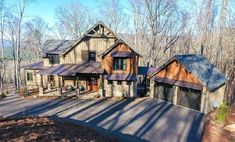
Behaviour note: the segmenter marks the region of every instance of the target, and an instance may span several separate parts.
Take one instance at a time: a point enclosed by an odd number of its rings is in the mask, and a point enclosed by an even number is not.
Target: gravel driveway
[[[204,116],[199,112],[182,107],[173,105],[160,100],[144,98],[133,100],[128,99],[119,101],[113,101],[105,99],[84,99],[86,100],[78,99],[25,99],[14,96],[10,96],[0,101],[0,116],[8,117],[15,116],[35,115],[40,116],[51,116],[57,119],[65,120],[82,125],[85,125],[96,129],[103,132],[117,137],[124,141],[140,141],[163,142],[196,142],[201,140],[202,129],[204,124]]]

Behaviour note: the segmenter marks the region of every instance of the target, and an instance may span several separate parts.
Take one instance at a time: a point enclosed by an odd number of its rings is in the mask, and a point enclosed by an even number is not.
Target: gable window
[[[117,81],[117,85],[122,85],[122,81]]]
[[[127,81],[126,83],[127,85],[131,85],[131,81]]]
[[[114,70],[126,70],[127,63],[126,58],[114,58],[113,67]]]
[[[108,80],[108,84],[112,84],[113,83],[112,80]]]
[[[94,52],[89,52],[89,54],[88,57],[89,55],[88,60],[91,61],[95,61],[96,59],[96,52],[92,51]]]
[[[48,55],[49,59],[49,63],[52,64],[59,64],[59,55]]]
[[[27,73],[27,81],[32,81],[33,79],[33,74],[31,73]]]

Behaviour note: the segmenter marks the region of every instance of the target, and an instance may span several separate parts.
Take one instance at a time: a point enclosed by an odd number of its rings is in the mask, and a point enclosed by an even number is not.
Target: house
[[[122,40],[118,39],[120,40],[116,41],[114,45],[113,45],[100,55],[102,58],[102,66],[105,72],[104,81],[105,94],[109,94],[111,96],[117,96],[132,97],[137,96],[137,85],[138,65],[140,55],[136,52],[128,45]]]
[[[152,98],[156,98],[167,101],[176,105],[179,105],[200,111],[203,113],[207,113],[215,107],[217,107],[223,102],[225,90],[225,85],[227,78],[212,64],[203,56],[194,54],[187,55],[177,55],[173,57],[160,67],[158,71],[156,72],[150,77],[151,81],[150,89],[151,93],[150,93]]]
[[[140,55],[133,50],[130,46],[121,39],[109,28],[101,22],[98,22],[86,32],[77,40],[49,40],[45,42],[44,47],[42,61],[37,63],[32,64],[25,66],[25,71],[26,85],[28,89],[37,88],[39,89],[39,95],[44,95],[53,90],[57,90],[57,95],[60,95],[69,88],[77,89],[78,88],[85,91],[100,91],[100,94],[104,96],[136,96],[136,88],[138,69],[138,63]]]

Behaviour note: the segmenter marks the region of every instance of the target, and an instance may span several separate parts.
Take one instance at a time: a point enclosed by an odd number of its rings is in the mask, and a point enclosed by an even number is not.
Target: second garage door
[[[154,98],[156,98],[167,101],[172,103],[173,101],[173,86],[168,84],[162,83],[156,83],[155,90]]]
[[[201,91],[191,89],[187,88],[180,87],[179,90],[177,98],[177,104],[183,106],[194,109],[200,111],[201,97]]]

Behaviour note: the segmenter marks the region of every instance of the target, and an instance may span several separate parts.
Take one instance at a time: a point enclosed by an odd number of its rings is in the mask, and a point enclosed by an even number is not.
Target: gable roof
[[[170,59],[164,64],[160,67],[161,68],[150,77],[152,77],[155,75],[168,65],[173,61],[176,60],[182,64],[185,69],[189,72],[190,72],[202,82],[203,86],[207,87],[209,91],[212,91],[217,88],[224,84],[227,80],[227,78],[212,64],[202,55],[196,54],[189,54],[185,55],[176,55]]]
[[[89,34],[89,33],[98,26],[100,26],[100,25],[104,27],[112,33],[116,39],[119,39],[119,36],[116,34],[107,26],[101,21],[98,22],[88,30],[76,41],[75,45],[79,43],[81,40],[82,42],[82,39],[90,35]],[[73,47],[72,47],[68,49],[63,53],[65,54],[70,51]]]
[[[115,38],[119,39],[118,35],[113,32],[110,28],[103,23],[103,22],[100,21],[98,22],[88,30],[81,36],[80,36],[78,40],[50,40],[46,41],[46,43],[44,45],[44,52],[42,53],[47,54],[61,54],[63,55],[67,53],[80,42],[86,37],[90,35],[88,34],[98,26],[102,26],[106,28],[109,32],[113,34]]]
[[[43,52],[45,54],[61,54],[63,53],[72,47],[73,47],[74,43],[75,45],[76,40],[47,40],[44,45]]]
[[[98,56],[101,56],[102,57],[107,54],[114,49],[117,45],[122,43],[123,44],[124,44],[130,48],[132,52],[133,51],[136,55],[141,57],[141,55],[134,50],[125,42],[121,39],[118,39],[115,43],[102,53]]]

